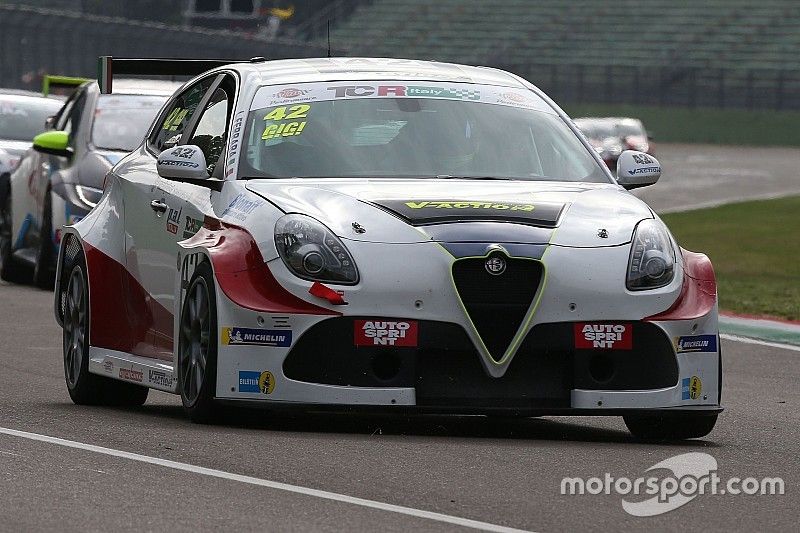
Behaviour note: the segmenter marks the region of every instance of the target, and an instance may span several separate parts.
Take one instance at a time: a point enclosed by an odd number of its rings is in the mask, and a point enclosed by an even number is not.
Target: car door
[[[143,339],[139,339],[132,351],[137,355],[168,360],[172,359],[174,301],[174,288],[177,258],[177,241],[183,239],[183,206],[192,186],[158,177],[156,168],[157,156],[163,150],[177,145],[197,121],[198,109],[202,109],[208,99],[206,95],[219,76],[213,75],[199,80],[171,99],[152,128],[146,147],[136,158],[125,162],[119,171],[125,175],[122,183],[125,207],[126,268],[130,274],[126,294],[130,318],[136,331],[146,332]]]
[[[210,177],[222,179],[225,159],[224,155],[235,95],[236,88],[233,77],[226,75],[218,86],[211,91],[210,97],[192,130],[186,133],[180,142],[181,145],[197,145],[204,155]],[[218,192],[202,185],[191,183],[181,183],[177,185],[172,182],[172,187],[178,186],[182,188],[184,201],[181,207],[181,224],[178,232],[182,238],[189,238],[197,232],[202,225],[206,215],[211,215],[213,201]],[[165,185],[170,181],[160,177],[160,183]]]

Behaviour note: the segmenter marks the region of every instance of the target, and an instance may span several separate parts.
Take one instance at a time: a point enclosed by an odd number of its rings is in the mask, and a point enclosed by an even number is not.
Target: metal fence
[[[11,4],[0,4],[0,87],[40,89],[42,74],[55,74],[96,77],[97,57],[101,55],[112,55],[124,57],[168,57],[226,59],[246,59],[257,56],[263,56],[271,59],[324,56],[327,52],[325,47],[302,42],[280,39],[269,41],[246,37],[233,32],[184,28],[178,26],[36,8]]]

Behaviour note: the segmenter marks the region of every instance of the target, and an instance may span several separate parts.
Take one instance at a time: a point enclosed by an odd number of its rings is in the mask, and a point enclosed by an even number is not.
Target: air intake
[[[517,332],[532,302],[541,281],[543,268],[539,261],[528,259],[510,258],[499,251],[487,257],[459,259],[453,264],[452,271],[456,288],[464,306],[478,333],[495,361],[500,360]]]

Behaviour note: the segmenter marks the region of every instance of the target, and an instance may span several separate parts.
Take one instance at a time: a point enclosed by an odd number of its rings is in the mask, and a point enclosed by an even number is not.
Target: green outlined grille
[[[538,260],[510,258],[500,253],[481,258],[468,258],[455,261],[452,268],[454,283],[465,308],[478,333],[495,361],[500,361],[519,328],[536,294],[543,277],[543,266]],[[491,275],[486,268],[486,261],[496,255],[506,261],[505,271],[498,275]]]

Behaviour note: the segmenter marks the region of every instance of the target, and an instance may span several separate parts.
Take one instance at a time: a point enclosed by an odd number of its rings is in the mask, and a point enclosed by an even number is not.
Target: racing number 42
[[[287,115],[287,107],[285,106],[278,107],[274,109],[264,117],[264,120],[270,121],[291,120],[302,118],[306,118],[309,110],[311,109],[311,105],[302,104],[295,105],[288,108],[289,112]]]
[[[306,125],[305,119],[301,122],[296,120],[306,118],[311,106],[306,104],[300,104],[289,107],[283,106],[275,108],[264,117],[264,121],[294,121],[292,122],[283,122],[279,124],[268,124],[265,129],[262,135],[262,140],[268,140],[276,138],[297,135],[301,134]]]

